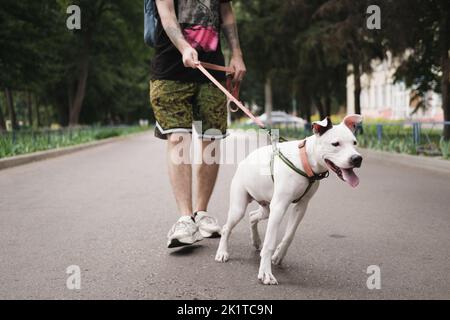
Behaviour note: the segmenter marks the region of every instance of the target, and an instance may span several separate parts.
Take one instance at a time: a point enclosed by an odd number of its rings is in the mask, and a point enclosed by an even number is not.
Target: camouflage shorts
[[[226,98],[224,94],[211,83],[193,83],[168,80],[152,80],[150,83],[150,98],[156,121],[155,136],[163,139],[167,139],[167,134],[175,132],[192,132],[192,125],[194,124],[195,129],[199,136],[207,139],[211,138],[218,139],[226,137],[227,133],[227,117]]]

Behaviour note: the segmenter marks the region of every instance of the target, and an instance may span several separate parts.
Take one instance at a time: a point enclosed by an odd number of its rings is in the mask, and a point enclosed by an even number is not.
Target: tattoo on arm
[[[183,35],[180,25],[177,20],[175,13],[173,0],[158,0],[157,5],[158,11],[161,19],[162,25],[166,33],[170,40],[180,52],[187,46],[190,45],[186,41]]]
[[[180,40],[184,40],[184,36],[183,35],[180,27],[178,23],[176,22],[177,23],[172,23],[172,25],[168,26],[167,27],[165,30],[167,35],[174,45],[177,47],[179,46]]]
[[[222,30],[225,36],[232,51],[236,50],[240,50],[240,45],[239,40],[237,27],[236,23],[231,23],[233,24],[228,24],[222,25]]]

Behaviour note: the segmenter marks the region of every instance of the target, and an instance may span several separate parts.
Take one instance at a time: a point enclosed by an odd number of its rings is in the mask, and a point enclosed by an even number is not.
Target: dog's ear
[[[361,115],[355,114],[351,114],[353,115],[348,115],[343,119],[342,123],[346,125],[354,134],[356,130],[358,124],[362,122],[363,118]]]
[[[317,121],[312,123],[312,129],[314,133],[320,136],[333,127],[331,120],[330,121],[329,117],[326,117],[325,119],[321,121]]]

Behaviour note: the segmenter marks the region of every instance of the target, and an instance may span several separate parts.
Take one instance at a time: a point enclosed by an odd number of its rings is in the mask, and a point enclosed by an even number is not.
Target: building
[[[399,62],[388,53],[388,59],[381,61],[372,61],[372,67],[373,71],[372,74],[363,74],[361,77],[361,112],[364,117],[369,118],[378,118],[390,120],[408,120],[431,121],[443,121],[442,99],[440,95],[432,91],[428,92],[423,99],[426,108],[420,108],[413,116],[412,114],[418,101],[415,99],[411,99],[414,95],[413,89],[406,87],[405,83],[401,82],[394,83],[394,75]],[[354,113],[354,108],[355,104],[354,97],[354,77],[350,68],[347,80],[347,113]]]

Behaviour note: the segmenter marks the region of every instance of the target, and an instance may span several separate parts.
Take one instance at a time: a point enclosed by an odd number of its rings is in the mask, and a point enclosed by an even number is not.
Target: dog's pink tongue
[[[351,186],[354,188],[358,186],[359,182],[359,180],[358,176],[354,173],[353,169],[342,169],[343,177],[346,182]]]

